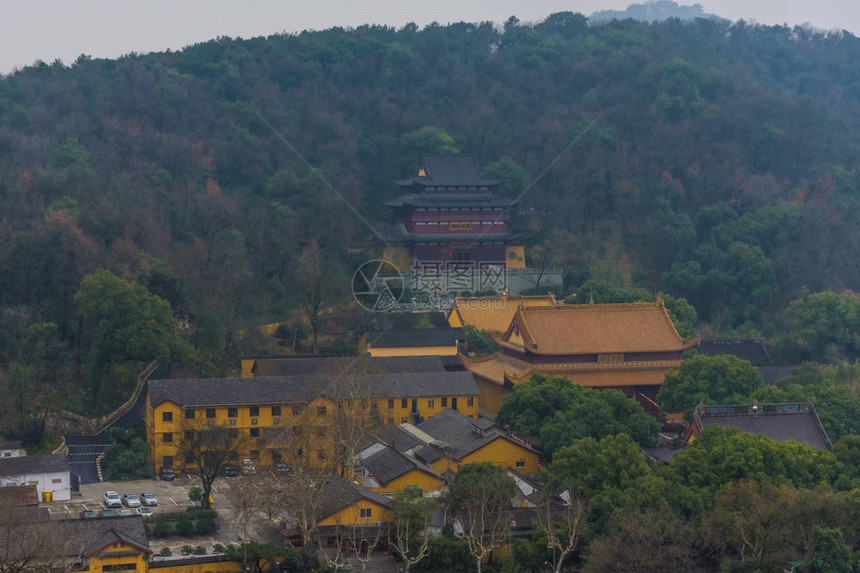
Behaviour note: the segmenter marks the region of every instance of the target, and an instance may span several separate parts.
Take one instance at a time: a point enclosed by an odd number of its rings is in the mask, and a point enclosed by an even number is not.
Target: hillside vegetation
[[[373,238],[389,216],[378,204],[398,193],[392,181],[413,174],[422,152],[473,153],[487,174],[507,178],[506,195],[524,194],[516,224],[535,235],[527,253],[533,266],[565,268],[567,293],[589,279],[685,298],[695,307],[705,333],[774,335],[777,351],[799,358],[805,352],[788,333],[787,303],[813,292],[860,288],[860,200],[857,161],[860,151],[860,41],[850,34],[707,20],[645,24],[631,20],[590,27],[582,15],[559,12],[532,26],[518,22],[388,27],[367,26],[243,40],[222,38],[173,52],[100,60],[82,56],[68,68],[60,63],[34,65],[0,80],[0,363],[27,366],[6,381],[67,397],[81,409],[108,407],[121,396],[98,398],[104,376],[117,376],[127,361],[152,356],[183,359],[204,374],[227,373],[256,343],[247,323],[282,321],[321,293],[323,307],[349,298],[348,277],[361,261],[379,256],[382,245]],[[127,356],[109,355],[110,343],[128,349],[126,342],[102,340],[99,312],[112,313],[79,293],[83,279],[100,268],[113,272],[91,279],[123,302],[131,295],[158,310],[158,317],[130,316],[147,322],[148,336],[179,336],[165,330],[163,307],[151,294],[192,317],[194,327],[182,342],[135,340]]]

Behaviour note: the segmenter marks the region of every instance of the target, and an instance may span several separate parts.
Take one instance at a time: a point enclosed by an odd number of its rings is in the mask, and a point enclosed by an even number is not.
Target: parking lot
[[[56,518],[66,518],[77,517],[84,511],[99,511],[105,508],[102,501],[105,491],[111,490],[116,492],[120,495],[129,494],[154,493],[158,500],[158,505],[150,508],[155,513],[181,511],[192,505],[187,496],[190,489],[197,482],[192,482],[186,478],[178,478],[172,482],[168,482],[151,479],[117,482],[105,482],[80,486],[80,496],[73,496],[70,501],[60,501],[41,504]],[[219,485],[216,481],[213,491],[213,498],[217,500],[219,494],[218,489]]]

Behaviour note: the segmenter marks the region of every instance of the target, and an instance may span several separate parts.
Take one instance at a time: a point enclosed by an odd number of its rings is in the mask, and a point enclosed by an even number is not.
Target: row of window
[[[273,463],[277,463],[283,460],[283,455],[281,451],[276,449],[267,450]],[[162,458],[162,467],[172,468],[175,460],[174,455],[164,455]],[[256,449],[248,450],[248,458],[254,462],[259,462],[261,454],[260,450]],[[239,460],[240,456],[239,451],[231,451],[226,453],[228,461],[235,462]],[[326,449],[320,447],[316,452],[316,457],[321,461],[325,461],[327,454]],[[184,457],[186,465],[195,463],[195,458],[193,452],[187,452]],[[304,451],[300,448],[295,452],[297,456],[304,456]]]
[[[197,415],[197,410],[193,408],[185,408],[184,413],[185,420],[195,420]],[[247,411],[252,419],[260,416],[260,406],[250,406]],[[292,415],[297,416],[303,414],[304,406],[300,404],[291,405]],[[205,408],[205,419],[216,419],[216,408]],[[162,422],[173,422],[173,411],[163,411],[162,416]],[[228,418],[237,418],[239,408],[231,407],[226,409]],[[279,418],[282,414],[282,406],[271,406],[271,415]],[[327,416],[327,406],[318,406],[316,410],[316,416]],[[448,397],[441,397],[441,408],[448,408]],[[410,399],[402,398],[400,408],[408,408]],[[426,407],[435,408],[435,398],[428,398]],[[458,402],[457,397],[451,397],[451,407],[456,410]],[[474,396],[467,396],[467,404],[470,407],[474,406]],[[388,409],[394,409],[396,399],[388,399]],[[418,408],[418,399],[411,399],[413,411]],[[377,402],[373,401],[372,407],[377,408]],[[347,406],[351,408],[352,402],[348,401]]]

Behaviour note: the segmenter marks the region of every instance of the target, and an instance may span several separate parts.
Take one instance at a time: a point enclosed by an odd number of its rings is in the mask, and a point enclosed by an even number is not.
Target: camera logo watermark
[[[355,300],[365,309],[376,312],[391,310],[399,303],[404,291],[405,285],[404,277],[394,265],[384,260],[371,260],[361,265],[355,272],[352,282],[352,290]]]

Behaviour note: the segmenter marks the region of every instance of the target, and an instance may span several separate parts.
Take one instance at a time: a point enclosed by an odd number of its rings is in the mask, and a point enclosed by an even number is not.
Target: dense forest
[[[247,39],[221,38],[180,51],[100,60],[82,55],[71,65],[40,63],[0,78],[0,357],[6,385],[14,396],[49,395],[78,411],[106,411],[126,397],[129,385],[102,383],[107,379],[133,379],[136,366],[155,358],[183,361],[206,376],[235,370],[239,354],[267,350],[250,324],[288,323],[293,347],[307,327],[295,318],[349,300],[349,277],[358,264],[382,253],[378,235],[389,215],[379,204],[398,192],[392,181],[413,174],[423,152],[472,153],[487,174],[507,178],[504,194],[523,195],[515,223],[533,236],[526,252],[532,266],[564,268],[567,296],[584,283],[684,298],[696,308],[699,330],[709,336],[752,335],[770,337],[775,355],[793,358],[854,358],[860,347],[854,323],[860,320],[853,298],[813,293],[860,288],[860,171],[860,42],[851,34],[700,19],[649,24],[627,20],[591,27],[582,15],[559,12],[532,26],[518,22],[389,27],[368,26]],[[843,322],[846,339],[802,345],[792,325],[824,316]],[[180,336],[170,313],[190,316],[193,327]],[[833,316],[840,304],[851,307],[851,317]]]

